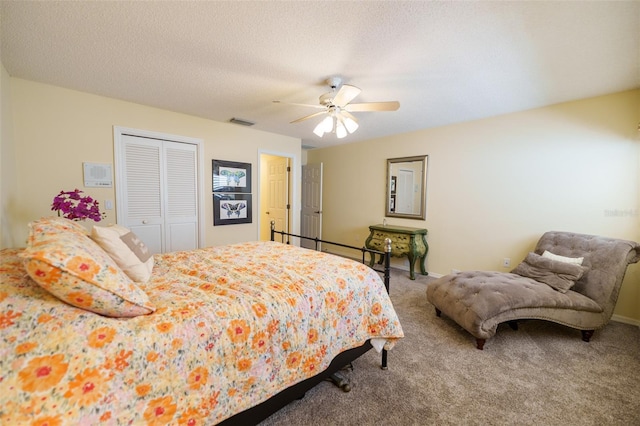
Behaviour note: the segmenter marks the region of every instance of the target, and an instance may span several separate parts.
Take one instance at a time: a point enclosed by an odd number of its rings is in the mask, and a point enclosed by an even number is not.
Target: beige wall
[[[428,269],[435,274],[446,274],[452,269],[502,269],[502,258],[511,257],[513,266],[532,248],[540,234],[548,229],[564,230],[640,240],[640,139],[637,128],[640,121],[640,91],[632,91],[504,116],[301,153],[300,140],[52,86],[9,77],[0,66],[0,178],[0,247],[23,246],[29,221],[49,214],[52,197],[62,189],[82,188],[82,165],[84,161],[113,163],[113,125],[203,139],[205,143],[205,177],[211,175],[211,158],[248,162],[254,166],[252,187],[257,188],[259,154],[260,150],[294,157],[293,211],[298,213],[300,196],[299,176],[301,160],[324,163],[324,238],[361,246],[368,234],[367,226],[383,221],[386,158],[429,154],[427,221],[390,218],[388,223],[429,228]],[[211,194],[205,178],[205,246],[258,239],[257,208],[253,208],[254,223],[213,228]],[[630,266],[615,313],[617,317],[640,324],[640,265]],[[102,201],[115,198],[114,189],[87,189],[87,193]],[[299,233],[299,214],[294,214],[292,230]],[[115,210],[110,210],[106,222],[115,222]]]
[[[3,235],[3,247],[24,245],[27,234],[27,222],[51,214],[50,205],[54,196],[61,190],[80,189],[99,200],[103,208],[105,199],[115,200],[115,188],[83,188],[82,162],[113,163],[113,127],[116,126],[190,137],[204,140],[204,165],[205,245],[217,245],[258,239],[258,208],[253,208],[253,223],[213,227],[211,184],[211,159],[218,159],[251,163],[253,168],[252,184],[255,207],[259,205],[258,174],[259,150],[268,150],[292,157],[298,171],[301,163],[301,143],[299,139],[263,132],[232,124],[218,122],[20,79],[9,78],[11,92],[10,101],[13,118],[9,123],[12,127],[15,144],[15,181],[10,171],[2,170],[2,183],[11,182],[8,191],[19,195],[12,197],[6,196],[3,187],[2,202],[2,222],[10,224],[9,235]],[[291,189],[297,194],[294,198],[294,210],[299,211],[299,185]],[[103,223],[116,222],[115,207]],[[299,230],[299,218],[295,217],[294,229]],[[3,83],[3,101],[7,89]],[[3,132],[7,121],[3,115]],[[3,158],[5,145],[3,134]]]
[[[8,211],[16,201],[17,191],[15,182],[16,176],[15,153],[15,146],[13,136],[13,124],[11,110],[11,101],[10,78],[4,67],[0,63],[0,178],[0,248],[14,246],[15,244],[11,230],[11,224],[8,219]]]
[[[329,148],[308,150],[307,163],[324,162],[323,211],[323,235],[325,239],[361,246],[368,235],[368,225],[381,223],[384,217],[386,158],[429,154],[427,184],[427,221],[387,218],[389,224],[427,228],[430,248],[426,268],[434,274],[447,274],[453,269],[509,270],[502,267],[502,259],[511,258],[512,268],[531,250],[542,233],[549,230],[561,230],[602,235],[640,241],[640,136],[637,129],[640,118],[640,91],[637,90],[477,121],[431,129]],[[629,266],[615,313],[618,318],[640,324],[640,264]]]

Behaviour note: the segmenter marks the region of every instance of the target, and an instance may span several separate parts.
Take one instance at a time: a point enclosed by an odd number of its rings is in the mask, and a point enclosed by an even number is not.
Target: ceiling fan
[[[318,137],[322,137],[326,133],[335,133],[338,138],[343,138],[356,131],[358,127],[357,118],[350,112],[377,111],[394,111],[398,109],[400,105],[398,101],[358,103],[349,103],[360,94],[361,89],[352,85],[342,84],[342,79],[339,77],[330,77],[326,82],[331,87],[331,91],[320,96],[318,105],[291,103],[286,104],[322,109],[322,111],[318,112],[302,117],[291,122],[292,124],[319,116],[325,115],[325,118],[315,127],[314,132]],[[275,103],[285,103],[280,101],[272,101]]]

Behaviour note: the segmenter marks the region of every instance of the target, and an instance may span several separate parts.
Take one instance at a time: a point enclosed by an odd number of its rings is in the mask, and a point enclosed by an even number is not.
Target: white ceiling
[[[0,10],[2,64],[11,76],[41,82],[225,122],[234,117],[257,123],[252,128],[299,138],[304,145],[322,147],[472,120],[640,87],[640,1],[508,1],[501,2],[421,1],[162,1],[114,1],[31,2],[2,0]],[[361,124],[357,132],[339,141],[333,134],[319,139],[311,131],[320,118],[289,125],[290,121],[317,111],[311,108],[273,104],[273,100],[317,105],[319,96],[329,90],[324,81],[335,74],[343,77],[344,82],[362,88],[362,93],[352,102],[400,101],[398,112],[354,112]]]

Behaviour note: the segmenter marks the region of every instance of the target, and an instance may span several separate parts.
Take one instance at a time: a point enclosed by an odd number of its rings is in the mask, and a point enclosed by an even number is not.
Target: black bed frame
[[[303,398],[306,392],[322,381],[329,379],[346,366],[373,347],[368,340],[362,346],[350,349],[339,354],[334,358],[327,369],[314,376],[285,389],[267,400],[251,408],[236,414],[220,423],[222,425],[255,425],[268,417],[294,400]],[[271,221],[271,241],[275,241],[275,233],[280,234],[282,243],[289,244],[292,237],[314,241],[316,250],[320,247],[319,243],[333,245],[362,252],[362,263],[366,264],[366,252],[374,259],[376,254],[381,255],[383,260],[383,270],[377,272],[382,272],[385,288],[389,293],[390,275],[391,241],[387,239],[384,252],[346,245],[314,238],[306,237],[275,230],[275,222]],[[387,351],[383,349],[382,353],[381,368],[387,370]]]

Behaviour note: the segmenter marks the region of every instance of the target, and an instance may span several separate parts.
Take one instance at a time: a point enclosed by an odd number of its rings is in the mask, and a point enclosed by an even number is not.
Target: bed
[[[78,223],[56,218],[48,218],[32,223],[27,248],[0,251],[0,424],[179,424],[256,423],[374,345],[378,350],[390,350],[404,334],[379,274],[365,265],[349,259],[277,242],[251,242],[157,255],[136,265],[138,272],[150,271],[147,281],[133,281],[108,250],[94,241]]]

